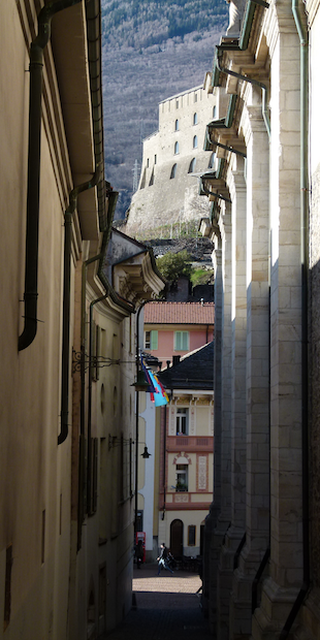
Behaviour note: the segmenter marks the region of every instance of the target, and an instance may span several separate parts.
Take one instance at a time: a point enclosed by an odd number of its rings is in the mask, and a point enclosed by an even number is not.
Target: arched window
[[[180,142],[176,141],[174,147],[174,154],[179,154],[179,143]]]
[[[170,179],[174,179],[176,176],[177,166],[176,162],[172,167],[171,169],[170,178]]]
[[[215,153],[213,152],[210,157],[208,165],[208,168],[213,168],[215,160]]]
[[[198,123],[198,118],[197,113],[194,113],[193,118],[193,125],[199,124]]]
[[[193,173],[195,170],[196,160],[197,159],[193,158],[190,163],[188,171],[188,173]]]
[[[175,121],[175,131],[179,131],[179,121],[177,118]]]
[[[198,140],[196,134],[193,138],[193,148],[197,148],[198,146]]]

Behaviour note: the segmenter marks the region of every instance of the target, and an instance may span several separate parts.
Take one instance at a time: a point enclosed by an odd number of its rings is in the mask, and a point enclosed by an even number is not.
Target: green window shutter
[[[176,331],[174,335],[174,348],[176,351],[181,350],[181,333],[180,331]]]
[[[189,339],[188,341],[189,336],[188,332],[184,332],[186,331],[182,332],[182,345],[181,350],[183,350],[188,351],[189,347],[189,343],[188,345]]]
[[[189,332],[185,331],[176,331],[175,333],[174,348],[177,351],[188,351],[189,349]]]
[[[158,348],[158,331],[156,330],[152,330],[150,333],[150,346],[151,350],[157,350]]]

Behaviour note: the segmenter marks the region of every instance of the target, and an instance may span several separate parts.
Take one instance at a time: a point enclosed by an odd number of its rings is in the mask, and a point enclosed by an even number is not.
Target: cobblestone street
[[[157,565],[143,565],[141,570],[134,569],[133,588],[133,607],[123,623],[108,636],[108,640],[178,640],[182,638],[186,640],[193,638],[210,638],[208,622],[204,617],[199,606],[200,602],[197,592],[202,584],[197,574],[184,571],[176,571],[173,575],[163,570],[158,578],[157,573]]]

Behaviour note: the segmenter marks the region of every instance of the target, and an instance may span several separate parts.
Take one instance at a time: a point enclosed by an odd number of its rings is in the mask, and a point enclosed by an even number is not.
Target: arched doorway
[[[182,559],[183,555],[183,523],[180,519],[176,519],[171,522],[170,528],[170,548],[171,552],[176,559]]]

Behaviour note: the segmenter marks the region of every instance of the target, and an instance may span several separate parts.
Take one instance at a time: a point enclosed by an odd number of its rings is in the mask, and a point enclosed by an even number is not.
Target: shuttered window
[[[145,349],[156,350],[158,349],[158,331],[156,330],[152,330],[150,331],[146,331],[145,334]]]
[[[188,351],[189,349],[189,332],[185,331],[176,331],[174,335],[174,350],[177,351]]]

